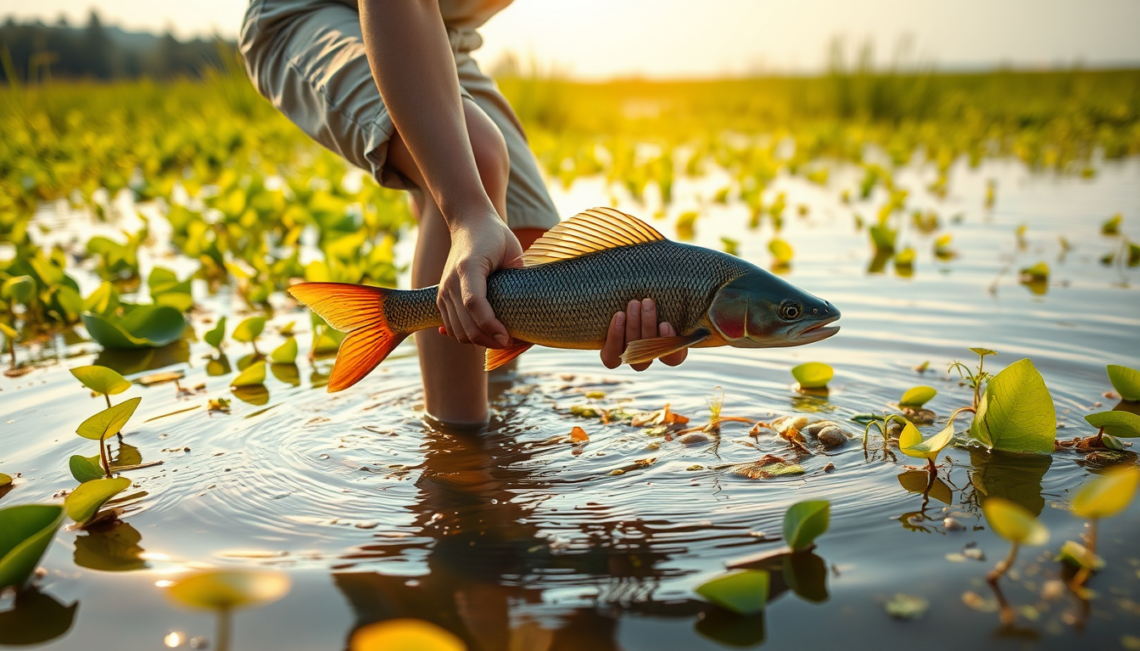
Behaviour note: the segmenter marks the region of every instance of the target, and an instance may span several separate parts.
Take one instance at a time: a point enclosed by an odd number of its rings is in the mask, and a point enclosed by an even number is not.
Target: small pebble
[[[963,550],[963,555],[968,558],[979,561],[984,561],[985,557],[984,552],[980,549],[976,547],[969,547]]]
[[[834,463],[829,463],[823,468],[823,472],[828,473],[832,472],[836,470],[836,467]]]
[[[678,440],[679,442],[687,446],[691,446],[700,445],[708,442],[709,440],[707,435],[700,433],[693,433],[682,436]]]
[[[943,520],[943,525],[947,532],[952,532],[963,531],[967,528],[959,521],[952,517],[948,517]]]
[[[1050,601],[1056,601],[1064,596],[1066,588],[1064,583],[1059,580],[1049,580],[1044,583],[1041,592],[1041,598]]]
[[[819,432],[818,437],[821,443],[828,449],[832,449],[844,445],[848,440],[846,433],[838,427],[833,425],[825,428]]]

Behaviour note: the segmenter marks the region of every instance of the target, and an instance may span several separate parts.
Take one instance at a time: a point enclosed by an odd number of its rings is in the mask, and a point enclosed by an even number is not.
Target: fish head
[[[768,272],[757,269],[724,285],[716,294],[708,312],[709,319],[718,333],[732,346],[749,348],[790,347],[816,342],[834,335],[840,328],[831,324],[840,318],[840,312],[835,306],[804,291]]]

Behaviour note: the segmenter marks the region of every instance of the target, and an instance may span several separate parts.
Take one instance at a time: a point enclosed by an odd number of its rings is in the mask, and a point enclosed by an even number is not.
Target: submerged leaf
[[[786,511],[783,523],[783,534],[786,544],[794,551],[800,551],[812,545],[815,539],[829,528],[830,502],[823,500],[802,501],[793,505]]]
[[[97,393],[109,395],[116,395],[130,388],[131,383],[115,370],[103,366],[91,365],[70,369],[71,374],[89,389]]]
[[[93,518],[102,506],[115,495],[130,486],[131,482],[127,477],[97,479],[83,483],[69,494],[65,499],[64,505],[68,516],[77,523],[82,524]]]
[[[212,610],[230,610],[238,608],[261,606],[278,600],[289,592],[291,585],[289,577],[281,571],[232,570],[228,571],[205,571],[178,580],[167,589],[167,594],[176,601],[190,607]]]
[[[1056,434],[1056,415],[1053,401],[1043,379],[1030,360],[1024,359],[1009,366],[989,381],[969,431],[970,438],[988,448],[1015,452],[1052,453]]]
[[[1096,519],[1115,516],[1126,508],[1133,498],[1140,483],[1140,468],[1134,466],[1110,468],[1081,488],[1072,500],[1072,509],[1075,514],[1083,518]]]
[[[1096,429],[1103,429],[1104,434],[1124,438],[1133,438],[1140,437],[1140,415],[1130,412],[1117,410],[1090,414],[1085,416],[1085,420]]]
[[[906,391],[903,395],[899,402],[899,406],[916,407],[922,407],[925,403],[934,398],[937,394],[937,390],[928,386],[916,386]]]
[[[1133,402],[1140,402],[1140,371],[1127,367],[1119,365],[1107,365],[1107,372],[1112,384],[1123,400]]]
[[[0,592],[9,587],[23,588],[32,576],[40,559],[50,544],[63,520],[64,509],[57,505],[29,504],[0,509]]]
[[[743,570],[727,574],[711,580],[697,587],[694,591],[714,604],[740,615],[747,616],[761,612],[766,606],[769,589],[769,572],[761,570]]]
[[[989,525],[999,536],[1013,543],[1037,546],[1045,544],[1048,540],[1048,531],[1031,512],[1011,501],[996,497],[985,499],[982,505],[983,512]]]
[[[834,370],[829,365],[819,362],[808,362],[797,366],[791,369],[792,374],[802,388],[825,388],[834,375]]]
[[[122,402],[98,413],[88,418],[75,431],[82,437],[94,440],[102,440],[119,433],[133,414],[141,401],[141,397],[136,397]]]

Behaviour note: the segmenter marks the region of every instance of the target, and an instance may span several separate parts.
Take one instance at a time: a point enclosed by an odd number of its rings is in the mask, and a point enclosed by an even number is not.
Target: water
[[[1082,419],[1110,388],[1104,364],[1140,365],[1140,317],[1135,270],[1099,263],[1119,242],[1098,232],[1105,217],[1123,211],[1125,233],[1138,234],[1140,159],[1105,163],[1091,181],[1033,174],[1013,161],[953,169],[950,197],[939,203],[921,190],[935,175],[918,167],[898,175],[899,185],[913,189],[911,206],[937,208],[958,256],[944,262],[933,257],[933,239],[907,226],[899,237],[919,252],[912,277],[875,272],[866,233],[855,229],[853,211],[873,220],[876,204],[845,206],[835,188],[857,184],[857,170],[834,170],[830,189],[782,178],[775,189],[789,193],[784,238],[796,248],[789,280],[841,307],[841,334],[809,347],[767,350],[703,349],[677,369],[606,371],[592,353],[535,349],[525,354],[517,374],[495,380],[493,427],[482,435],[438,431],[421,421],[418,368],[410,342],[356,388],[330,396],[322,390],[332,360],[299,360],[295,372],[277,369],[263,391],[233,395],[200,341],[185,341],[154,352],[109,354],[76,335],[58,338],[31,352],[43,366],[22,378],[0,378],[0,470],[19,477],[0,505],[58,501],[57,492],[75,487],[65,462],[70,454],[93,454],[93,443],[72,434],[78,422],[101,408],[102,399],[88,397],[66,369],[90,363],[107,364],[134,378],[156,370],[185,370],[180,387],[206,389],[183,396],[173,384],[134,388],[116,398],[144,397],[116,450],[163,464],[131,472],[122,523],[88,532],[61,531],[44,560],[40,591],[14,609],[11,596],[0,602],[0,646],[36,641],[51,649],[159,648],[168,633],[213,638],[213,616],[179,609],[155,585],[196,567],[272,567],[290,572],[294,589],[280,602],[236,615],[233,649],[342,648],[356,627],[393,616],[426,619],[453,631],[473,649],[709,649],[766,646],[888,648],[920,642],[926,648],[1116,648],[1140,634],[1139,504],[1102,525],[1099,551],[1111,565],[1090,584],[1097,594],[1087,615],[1071,593],[1054,602],[1040,596],[1045,582],[1061,575],[1052,557],[1064,540],[1078,539],[1084,524],[1064,509],[1071,495],[1098,467],[1072,451],[1031,459],[956,450],[928,498],[905,489],[907,460],[863,451],[857,439],[837,450],[798,457],[806,475],[756,481],[722,469],[772,454],[798,459],[782,440],[747,437],[748,424],[725,423],[718,438],[692,445],[570,415],[570,406],[595,403],[641,411],[670,407],[702,425],[716,387],[724,389],[724,414],[762,420],[791,412],[825,416],[861,433],[849,415],[885,409],[912,385],[929,383],[940,391],[930,405],[941,417],[970,401],[971,391],[945,372],[951,359],[969,360],[968,346],[994,347],[993,371],[1028,356],[1045,377],[1064,427],[1058,437],[1092,434]],[[728,617],[695,596],[693,588],[723,571],[727,562],[780,547],[758,535],[778,536],[785,507],[811,497],[832,501],[832,526],[812,555],[774,572],[773,603],[757,618]],[[1026,549],[1003,590],[1019,614],[1014,630],[1001,627],[984,575],[1008,548],[986,528],[976,504],[979,494],[1004,494],[1037,511],[1052,533],[1046,548]],[[676,185],[677,209],[699,208],[696,243],[719,248],[722,234],[739,239],[741,256],[767,267],[771,224],[748,232],[746,206],[702,201],[726,181],[716,176]],[[804,361],[826,361],[837,370],[826,400],[793,392],[789,368]],[[601,180],[585,179],[555,197],[564,214],[612,200]],[[931,606],[919,621],[893,621],[883,604],[898,593],[924,597]],[[236,299],[194,288],[206,315],[240,317]],[[1049,283],[1035,292],[1017,282],[1017,270],[1041,260],[1053,267]],[[278,296],[271,327],[308,318]],[[986,179],[998,180],[998,200],[991,212],[982,209]],[[191,269],[157,247],[143,261]],[[207,412],[208,398],[230,397],[231,414]],[[229,342],[226,362],[236,368],[249,346]],[[577,424],[591,439],[582,447],[561,440]],[[74,218],[47,210],[38,219],[74,228]],[[950,514],[969,530],[948,533],[941,521]],[[985,562],[954,556],[975,543]],[[965,592],[985,602],[981,610],[965,605]],[[270,351],[281,339],[269,333],[260,348]]]

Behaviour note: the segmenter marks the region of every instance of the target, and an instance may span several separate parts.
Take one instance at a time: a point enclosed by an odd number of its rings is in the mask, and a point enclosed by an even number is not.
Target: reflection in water
[[[268,366],[274,378],[293,387],[299,387],[301,383],[299,370],[296,364],[290,363],[273,363]]]
[[[123,375],[129,375],[162,368],[188,361],[190,356],[190,346],[188,341],[184,338],[160,348],[130,349],[115,349],[103,348],[92,364],[109,367]]]
[[[971,463],[974,469],[971,475],[973,487],[978,498],[977,504],[988,497],[1000,497],[1018,504],[1028,510],[1035,516],[1040,516],[1046,502],[1042,494],[1042,481],[1053,460],[1051,455],[1019,454],[997,451],[986,451],[971,447],[970,452]]]
[[[0,644],[18,646],[44,643],[64,635],[72,627],[78,608],[78,602],[65,606],[54,598],[32,586],[16,594],[13,607],[6,611],[0,612]]]
[[[141,534],[130,524],[120,521],[114,521],[108,524],[88,529],[75,540],[74,562],[81,567],[108,572],[122,572],[143,569],[149,567],[141,555],[146,551],[140,546]]]
[[[217,356],[208,358],[206,369],[207,375],[211,377],[226,375],[232,372],[232,368],[228,357],[223,353],[218,353]]]
[[[267,404],[269,400],[270,394],[269,390],[263,386],[252,386],[248,387],[235,387],[231,389],[234,396],[246,403],[257,406],[263,406]]]

